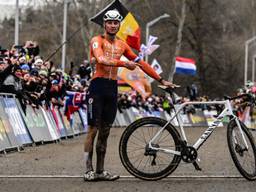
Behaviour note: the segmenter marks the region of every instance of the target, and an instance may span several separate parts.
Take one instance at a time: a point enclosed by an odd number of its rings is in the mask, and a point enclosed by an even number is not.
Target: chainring
[[[181,152],[181,157],[183,161],[187,163],[191,163],[195,162],[195,159],[196,161],[198,155],[197,151],[194,147],[190,146],[187,146],[183,148]]]

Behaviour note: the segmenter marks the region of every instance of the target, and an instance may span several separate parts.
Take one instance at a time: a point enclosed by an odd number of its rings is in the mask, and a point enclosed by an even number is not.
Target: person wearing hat
[[[36,59],[33,65],[33,68],[40,70],[42,65],[43,65],[43,60],[39,58],[37,59]]]
[[[87,81],[91,78],[91,74],[92,70],[90,64],[91,63],[87,60],[83,60],[85,61],[80,65],[77,73],[79,74],[81,79],[85,79]]]
[[[88,113],[88,121],[89,127],[84,146],[84,158],[86,166],[86,171],[84,175],[84,181],[91,181],[100,180],[111,181],[116,180],[120,176],[110,173],[104,169],[104,163],[107,145],[107,141],[112,123],[114,122],[117,110],[117,75],[118,67],[124,67],[130,70],[134,70],[136,67],[140,67],[143,71],[163,85],[170,87],[176,86],[170,82],[166,81],[153,70],[150,65],[139,58],[132,50],[127,43],[117,38],[116,35],[119,30],[121,22],[123,18],[117,10],[108,10],[105,14],[103,20],[104,34],[93,37],[90,43],[91,58],[95,58],[96,60],[95,70],[88,89],[87,101]],[[96,170],[93,169],[92,163],[93,145],[95,136],[98,131],[98,137],[96,145],[96,153],[97,157],[96,164]],[[130,60],[127,61],[120,61],[122,54]]]
[[[20,60],[18,60],[20,65],[22,65],[26,64],[26,58],[27,57],[23,56],[18,59]]]

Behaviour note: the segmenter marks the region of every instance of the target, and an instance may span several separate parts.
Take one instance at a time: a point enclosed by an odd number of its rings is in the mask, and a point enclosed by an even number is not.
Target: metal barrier
[[[80,109],[72,115],[71,121],[68,121],[64,113],[63,108],[51,107],[51,109],[46,109],[42,107],[36,109],[28,105],[25,114],[21,108],[19,101],[15,97],[15,95],[11,94],[0,93],[0,151],[5,151],[9,149],[17,148],[18,150],[25,145],[34,143],[43,142],[55,141],[79,134],[87,132],[87,114],[86,109]],[[166,112],[160,112],[158,111],[150,112],[132,107],[133,108],[126,109],[121,112],[118,110],[113,126],[118,127],[123,127],[127,126],[136,120],[143,117],[152,116],[158,117],[169,120],[173,114],[169,114]],[[189,113],[187,114],[181,113],[179,117],[184,127],[199,126],[206,126],[212,123],[217,112],[215,111],[208,111],[196,110],[194,114]],[[256,124],[249,115],[246,121],[248,127],[255,128]],[[175,118],[172,123],[177,127],[178,124]]]
[[[164,119],[169,120],[174,113],[168,114],[168,113],[164,111],[160,112],[161,111],[148,112],[142,109],[139,110],[139,109],[132,107],[124,110],[123,109],[121,113],[118,109],[117,114],[115,121],[113,125],[118,127],[122,127],[127,126],[134,121],[140,118],[144,117],[148,117],[152,116],[157,117]],[[188,113],[190,114],[184,113],[179,114],[179,117],[182,122],[183,126],[188,127],[194,126],[195,127],[204,127],[211,124],[212,123],[214,119],[214,115],[218,114],[217,113],[216,111],[208,111],[196,110],[194,114]],[[178,126],[178,122],[175,118],[172,123],[174,124],[172,125]],[[220,125],[223,126],[223,124]]]
[[[6,150],[18,148],[16,149],[20,151],[20,148],[34,143],[43,142],[55,141],[72,136],[83,133],[87,132],[87,125],[86,110],[82,109],[72,115],[72,122],[69,122],[64,115],[64,110],[54,107],[47,109],[40,107],[36,109],[27,104],[26,113],[25,115],[22,109],[19,102],[15,97],[15,95],[6,93],[0,93],[0,151],[6,152]]]

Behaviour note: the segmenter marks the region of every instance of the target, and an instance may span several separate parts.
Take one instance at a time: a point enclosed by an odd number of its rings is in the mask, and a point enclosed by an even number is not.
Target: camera
[[[14,48],[17,49],[23,49],[23,46],[21,45],[15,45]]]

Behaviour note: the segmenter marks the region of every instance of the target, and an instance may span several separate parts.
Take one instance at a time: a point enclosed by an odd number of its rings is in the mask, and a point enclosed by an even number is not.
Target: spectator
[[[43,65],[43,60],[39,58],[37,59],[36,59],[32,66],[32,68],[39,70],[40,70],[42,65]]]
[[[1,77],[2,77],[1,80],[2,82],[0,86],[0,92],[10,93],[15,94],[19,101],[24,112],[25,112],[26,107],[23,98],[23,92],[22,85],[19,72],[20,70],[19,66],[11,64],[2,70]]]
[[[192,84],[190,88],[190,86],[187,86],[187,93],[190,99],[190,101],[196,101],[198,96],[198,89],[196,85],[194,84]]]
[[[91,68],[90,64],[88,60],[84,60],[84,61],[80,66],[78,70],[78,74],[79,74],[81,79],[84,79],[88,81],[91,77],[90,75],[92,71]]]

